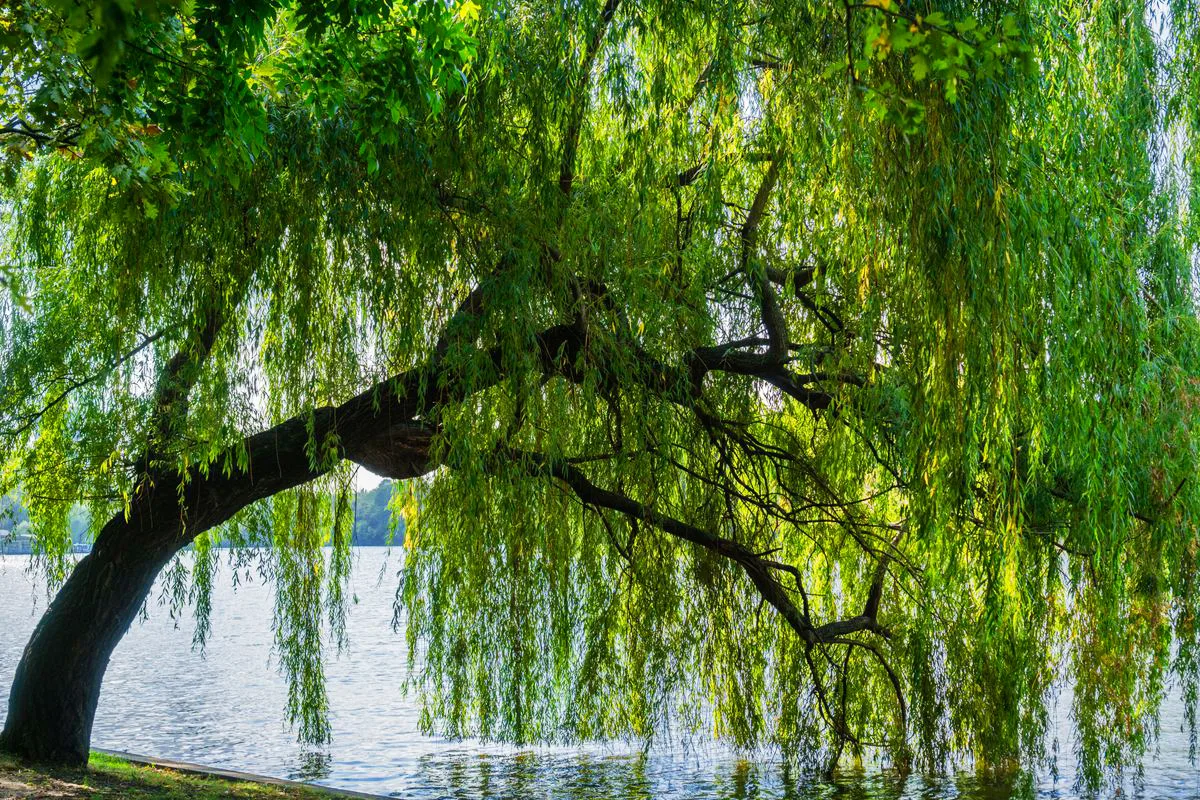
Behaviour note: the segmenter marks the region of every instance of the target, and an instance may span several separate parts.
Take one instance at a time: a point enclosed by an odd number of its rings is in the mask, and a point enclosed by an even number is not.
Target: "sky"
[[[384,479],[380,476],[370,471],[363,467],[358,467],[354,475],[353,485],[356,492],[366,491],[374,488],[380,484]]]

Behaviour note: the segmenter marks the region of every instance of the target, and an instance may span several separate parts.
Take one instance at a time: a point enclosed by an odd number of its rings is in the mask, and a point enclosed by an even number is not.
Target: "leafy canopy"
[[[21,3],[0,10],[6,45],[4,254],[16,298],[2,310],[3,491],[20,486],[51,569],[63,569],[66,508],[84,500],[97,520],[120,514],[147,476],[179,482],[245,466],[244,436],[368,390],[415,392],[422,466],[393,476],[429,475],[392,500],[407,523],[398,605],[431,730],[509,740],[653,739],[669,726],[824,764],[865,751],[922,767],[1030,765],[1044,754],[1050,700],[1071,679],[1085,779],[1094,785],[1146,752],[1167,681],[1181,681],[1193,725],[1198,699],[1196,409],[1199,371],[1194,287],[1197,248],[1200,7],[1194,2],[809,3],[796,0],[569,3],[117,3]],[[248,508],[221,530],[195,532],[202,637],[215,537],[273,545],[261,564],[278,579],[277,637],[304,735],[324,737],[319,643],[340,633],[348,555],[348,432],[312,437],[306,455],[324,477]],[[118,33],[82,36],[81,13]]]

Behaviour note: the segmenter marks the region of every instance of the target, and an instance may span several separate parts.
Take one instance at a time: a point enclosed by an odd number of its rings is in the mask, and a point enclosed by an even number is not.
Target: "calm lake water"
[[[328,660],[327,671],[334,741],[320,752],[299,746],[285,719],[286,687],[272,659],[272,592],[259,582],[233,587],[225,567],[214,591],[212,636],[204,656],[192,650],[192,617],[174,622],[165,606],[150,603],[149,618],[135,625],[116,650],[103,687],[93,737],[93,746],[313,782],[382,795],[414,799],[559,798],[566,800],[669,798],[760,799],[857,798],[958,798],[976,800],[1017,796],[1012,782],[982,782],[968,775],[933,783],[913,776],[903,781],[872,773],[845,775],[833,784],[805,781],[772,762],[747,760],[717,748],[640,752],[616,747],[520,749],[443,740],[419,734],[417,704],[400,690],[407,658],[403,637],[390,627],[398,555],[379,548],[359,548],[350,587],[360,602],[348,611],[349,651]],[[46,603],[44,591],[27,573],[28,557],[4,556],[0,558],[0,721],[6,712],[8,688],[21,651]],[[1143,780],[1125,787],[1122,796],[1200,798],[1200,771],[1187,761],[1188,742],[1177,697],[1162,713],[1162,735],[1156,755],[1145,763]],[[1033,782],[1037,798],[1075,798],[1072,747],[1064,700],[1060,708],[1058,776],[1041,775]]]

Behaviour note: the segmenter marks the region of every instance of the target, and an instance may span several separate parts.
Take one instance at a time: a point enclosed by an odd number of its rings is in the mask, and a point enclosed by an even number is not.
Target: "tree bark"
[[[332,468],[332,463],[314,463],[308,453],[310,441],[321,442],[333,433],[340,442],[338,455],[400,479],[429,472],[430,430],[410,418],[421,401],[397,399],[392,386],[376,386],[337,408],[326,407],[289,420],[244,440],[247,468],[224,471],[223,464],[235,458],[217,459],[206,474],[194,469],[185,475],[146,477],[128,511],[111,518],[97,538],[92,552],[79,562],[53,600],[25,648],[13,681],[0,749],[31,761],[79,766],[88,760],[91,731],[101,686],[111,654],[141,608],[162,568],[198,535],[222,523],[249,504],[313,480]]]
[[[92,552],[80,561],[43,616],[25,648],[13,681],[4,731],[0,736],[0,748],[33,761],[84,765],[88,759],[91,732],[102,681],[111,654],[143,604],[158,573],[177,550],[167,545],[146,548],[135,543],[137,532],[119,517],[105,528]]]
[[[92,552],[80,561],[50,605],[25,648],[16,671],[0,743],[0,749],[33,761],[83,765],[88,757],[91,728],[108,659],[144,603],[160,570],[198,535],[222,523],[249,504],[317,478],[332,466],[313,464],[306,453],[310,432],[318,442],[337,429],[339,409],[323,408],[303,417],[293,418],[245,440],[247,468],[223,471],[219,460],[206,475],[194,469],[186,475],[143,479],[128,512],[112,517],[98,535]],[[363,437],[363,417],[347,413],[347,426]],[[363,403],[357,398],[342,409],[358,410]]]

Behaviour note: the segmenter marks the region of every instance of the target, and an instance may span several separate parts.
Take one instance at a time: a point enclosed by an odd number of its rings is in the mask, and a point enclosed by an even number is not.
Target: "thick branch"
[[[787,325],[766,269],[755,257],[758,230],[772,191],[779,177],[779,160],[772,160],[755,195],[740,234],[742,246],[741,265],[759,297],[764,322],[770,342],[767,357],[779,363],[786,357],[788,337]]]
[[[591,76],[594,62],[615,13],[621,0],[607,0],[601,14],[601,19],[585,49],[580,82],[574,93],[574,100],[564,138],[560,167],[559,188],[564,197],[569,198],[574,184],[578,142],[587,105],[589,100]]]
[[[419,420],[441,405],[452,403],[500,382],[505,355],[499,347],[482,354],[498,368],[491,371],[453,368],[437,357],[423,365],[375,385],[338,406],[316,408],[249,437],[216,458],[211,468],[196,466],[182,473],[161,474],[141,485],[126,513],[118,514],[97,538],[98,547],[108,531],[124,537],[131,529],[146,537],[145,545],[182,545],[201,533],[224,522],[251,503],[318,478],[344,458],[357,462],[380,474],[399,479],[415,477],[435,468],[430,452],[434,429]],[[532,344],[547,364],[557,364],[561,353],[573,352],[579,332],[571,326],[555,326],[535,336]]]

